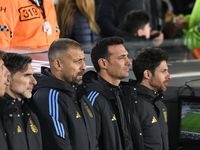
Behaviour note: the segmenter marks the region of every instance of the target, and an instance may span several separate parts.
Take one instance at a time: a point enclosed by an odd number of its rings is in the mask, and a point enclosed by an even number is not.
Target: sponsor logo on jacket
[[[110,120],[115,121],[116,119],[115,114],[113,114],[113,118]]]
[[[162,109],[165,121],[166,124],[167,122],[167,113],[165,109],[164,108]]]
[[[152,123],[156,123],[157,121],[155,117],[153,115]]]
[[[88,113],[91,118],[93,117],[93,115],[91,111],[85,102],[84,105]]]
[[[17,128],[17,133],[21,133],[22,131],[21,127],[18,125]],[[15,134],[15,131],[13,131],[13,134]]]
[[[18,134],[19,133],[23,131],[22,130],[20,126],[18,124],[17,129]]]
[[[81,118],[81,116],[78,112],[77,110],[77,113],[76,118]]]

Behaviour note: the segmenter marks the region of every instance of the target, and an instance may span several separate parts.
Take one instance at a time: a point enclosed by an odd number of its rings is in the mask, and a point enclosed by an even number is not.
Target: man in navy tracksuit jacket
[[[138,83],[135,83],[135,81],[130,81],[131,87],[135,87],[137,91],[137,113],[140,121],[144,143],[145,150],[150,150],[148,149],[157,150],[169,150],[168,139],[167,115],[167,109],[162,101],[163,97],[162,91],[166,91],[166,87],[168,82],[171,78],[170,74],[168,72],[168,68],[167,64],[168,56],[167,52],[159,48],[148,47],[143,49],[136,55],[134,57],[132,61],[132,68]],[[131,89],[126,91],[128,93],[132,93],[133,91]]]
[[[30,100],[32,93],[33,86],[37,83],[34,77],[33,78],[34,71],[31,65],[32,59],[31,57],[15,53],[7,53],[5,58],[3,59],[6,67],[8,68],[11,74],[8,78],[9,85],[6,88],[6,92],[3,97],[0,98],[0,104],[1,108],[0,110],[0,114],[6,137],[8,144],[9,150],[42,150],[42,142],[41,131],[39,121],[37,117],[32,110],[30,106]]]
[[[36,74],[35,77],[38,83],[34,89],[34,93],[32,101],[32,106],[39,119],[41,127],[43,144],[44,150],[98,150],[96,137],[96,133],[95,116],[93,110],[90,103],[86,97],[80,95],[77,91],[77,85],[82,84],[82,76],[86,68],[84,60],[85,59],[84,52],[80,44],[73,40],[67,39],[60,39],[53,42],[49,50],[48,55],[51,69],[42,66],[41,74]]]
[[[96,117],[97,135],[98,144],[100,150],[133,150],[133,145],[131,139],[127,120],[126,119],[125,109],[122,101],[125,95],[123,93],[120,86],[120,80],[128,76],[129,67],[131,63],[128,57],[127,58],[128,53],[123,45],[123,39],[119,37],[111,37],[109,38],[104,38],[97,41],[93,46],[91,52],[91,56],[92,62],[97,72],[91,71],[87,72],[84,76],[84,80],[85,94],[90,101],[94,109]]]

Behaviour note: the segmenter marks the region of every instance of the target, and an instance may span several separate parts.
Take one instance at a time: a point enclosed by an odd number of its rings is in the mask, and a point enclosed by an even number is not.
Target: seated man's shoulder
[[[58,98],[59,92],[58,90],[57,92],[57,90],[45,87],[44,88],[40,88],[38,89],[33,91],[32,101],[35,103],[39,103],[48,101],[50,98]]]
[[[93,90],[89,91],[88,91],[86,95],[89,100],[92,101],[105,101],[106,99],[101,93],[101,92]]]

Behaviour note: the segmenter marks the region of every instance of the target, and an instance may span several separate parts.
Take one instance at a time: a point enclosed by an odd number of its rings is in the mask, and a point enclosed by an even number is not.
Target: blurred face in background
[[[4,62],[1,58],[0,61],[0,97],[1,97],[5,94],[6,86],[9,85],[8,80],[8,76],[10,75],[10,71],[5,67]]]
[[[138,34],[138,36],[145,36],[147,40],[148,38],[149,40],[150,36],[151,28],[149,23],[147,23],[144,27],[143,29],[139,29]]]

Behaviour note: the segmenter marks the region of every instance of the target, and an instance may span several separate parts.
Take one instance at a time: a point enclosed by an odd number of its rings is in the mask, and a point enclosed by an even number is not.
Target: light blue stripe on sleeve
[[[64,128],[62,123],[61,122],[61,127],[63,135],[62,136],[64,139],[65,137],[65,133]]]
[[[55,92],[57,91],[53,90],[52,101],[52,110],[53,114],[52,115],[55,119],[55,105],[54,101],[56,100],[54,100],[55,96]]]
[[[94,103],[94,102],[96,98],[99,94],[98,92],[94,97],[91,104],[93,107]]]
[[[87,98],[91,101],[90,96],[92,95],[93,91],[91,91]]]
[[[52,90],[53,92],[52,88],[49,93],[49,113],[52,117],[52,110],[51,106],[52,100],[51,102]]]
[[[57,128],[58,128],[60,134],[59,134],[62,138],[62,133],[59,120],[59,113],[58,100],[58,96],[59,92],[56,92],[55,96],[53,100],[55,104],[54,107],[55,105],[54,111],[55,109],[55,116],[53,116],[55,119],[57,124]]]
[[[90,101],[91,102],[94,95],[95,95],[96,91],[94,93],[93,91],[89,94],[88,98]],[[92,94],[91,95],[91,93],[92,93]]]
[[[57,135],[60,135],[56,124],[55,116],[55,112],[53,111],[55,111],[54,106],[54,100],[55,90],[51,89],[49,95],[49,113],[51,117],[52,115],[52,118],[54,125]],[[53,96],[52,94],[53,92]]]
[[[55,91],[57,90],[52,90],[51,88],[49,95],[49,114],[51,115],[54,125],[57,135],[61,136],[61,137],[65,138],[65,133],[63,125],[60,121],[59,123],[59,111],[58,98],[59,92]]]

